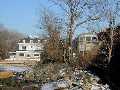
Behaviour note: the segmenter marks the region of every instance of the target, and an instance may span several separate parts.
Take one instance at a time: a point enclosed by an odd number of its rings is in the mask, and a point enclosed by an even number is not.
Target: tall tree
[[[68,59],[71,63],[72,57],[73,59],[72,54],[72,41],[75,30],[78,30],[81,25],[85,25],[86,28],[86,23],[89,22],[97,20],[99,20],[99,22],[105,23],[106,20],[108,24],[109,24],[111,29],[110,34],[110,43],[108,47],[109,47],[108,60],[109,63],[112,56],[113,40],[114,33],[113,35],[114,24],[116,16],[120,16],[119,13],[120,15],[119,11],[120,7],[120,1],[118,0],[49,0],[51,1],[60,7],[63,12],[64,12],[66,17],[62,17],[66,19],[66,22],[64,23],[68,23],[66,25],[67,31],[66,29],[67,33],[67,37],[68,39],[67,46],[68,44],[68,49],[67,53],[69,53],[68,56],[69,58]]]
[[[64,62],[62,61],[63,59],[63,55],[62,57],[63,53],[63,46],[62,39],[60,34],[62,30],[61,21],[60,23],[59,17],[57,17],[54,15],[49,11],[44,11],[42,18],[41,25],[41,27],[44,31],[45,29],[46,37],[47,40],[44,46],[45,54],[47,54],[47,55],[46,59],[50,59],[51,60],[56,61],[60,62],[58,61]]]
[[[97,20],[101,18],[102,17],[103,17],[102,13],[103,14],[101,10],[103,9],[99,9],[99,7],[104,8],[102,7],[106,4],[104,4],[106,0],[49,0],[51,1],[57,5],[62,9],[65,14],[66,17],[64,17],[62,18],[66,21],[65,22],[64,21],[67,33],[66,48],[66,53],[65,51],[66,59],[65,59],[69,64],[74,60],[73,55],[73,51],[72,42],[74,34],[76,30],[79,30],[79,27],[82,25],[86,25],[85,23]]]
[[[113,44],[115,38],[114,37],[116,33],[114,33],[115,28],[117,24],[118,22],[119,24],[118,20],[115,19],[118,19],[120,15],[119,16],[120,12],[119,13],[120,9],[120,1],[119,0],[115,0],[111,1],[112,0],[107,0],[105,5],[103,6],[103,10],[102,11],[104,14],[104,20],[106,20],[109,26],[108,25],[109,29],[109,33],[108,37],[105,37],[108,38],[109,36],[109,41],[106,40],[108,39],[105,40],[102,36],[101,38],[103,42],[106,46],[107,49],[108,47],[108,51],[107,56],[108,54],[107,58],[108,56],[108,64],[111,60],[113,51],[114,42]],[[106,32],[108,32],[107,30]]]

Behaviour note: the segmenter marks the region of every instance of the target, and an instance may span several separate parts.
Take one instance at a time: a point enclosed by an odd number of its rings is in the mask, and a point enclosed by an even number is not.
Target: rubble
[[[65,90],[110,90],[109,87],[109,85],[105,84],[106,85],[100,84],[98,84],[98,82],[100,79],[100,78],[86,71],[80,70],[76,70],[73,74],[70,80],[68,77],[66,77],[63,79],[52,82],[48,82],[50,83],[48,84],[49,83],[42,85],[47,88],[47,87],[51,86],[52,89],[41,89],[44,90],[52,90],[56,89]],[[49,86],[46,86],[47,85]]]

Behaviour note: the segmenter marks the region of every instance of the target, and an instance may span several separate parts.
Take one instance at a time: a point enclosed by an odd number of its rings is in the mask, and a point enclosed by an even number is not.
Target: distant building
[[[20,40],[19,40],[16,45],[16,51],[14,52],[9,52],[9,59],[7,60],[35,60],[39,61],[40,59],[40,55],[43,50],[43,45],[40,39],[34,38],[36,39],[25,38]]]
[[[77,47],[79,51],[88,51],[95,47],[97,44],[98,46],[98,39],[97,35],[93,32],[89,32],[91,33],[84,33],[79,35],[77,39]]]

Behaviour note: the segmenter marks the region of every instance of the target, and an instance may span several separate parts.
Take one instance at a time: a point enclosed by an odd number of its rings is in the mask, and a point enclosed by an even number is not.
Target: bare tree
[[[42,20],[41,27],[42,25],[41,29],[42,27],[44,31],[45,29],[46,36],[46,40],[47,40],[44,46],[45,54],[43,55],[47,54],[46,60],[47,59],[54,61],[60,62],[64,62],[63,59],[63,41],[60,34],[61,34],[62,30],[61,22],[59,22],[59,17],[55,17],[57,16],[50,14],[52,13],[48,11],[44,11],[43,16],[41,22]]]
[[[3,60],[4,59],[9,55],[7,55],[9,51],[15,51],[16,47],[16,41],[19,40],[19,39],[24,37],[24,35],[19,33],[15,31],[10,30],[2,25],[0,25],[0,56]]]
[[[115,19],[118,18],[120,13],[119,14],[120,6],[120,1],[118,0],[114,0],[114,2],[112,1],[107,0],[106,3],[107,4],[102,7],[104,7],[103,10],[104,16],[104,20],[106,20],[109,25],[109,30],[107,29],[105,29],[109,31],[105,31],[110,35],[106,36],[106,39],[101,36],[102,43],[103,42],[106,46],[107,49],[108,47],[108,54],[107,52],[108,56],[108,64],[111,60],[112,55],[113,51],[114,41],[115,38],[114,37],[116,33],[114,33],[116,28],[116,24],[120,22],[115,21],[117,20]],[[107,39],[108,37],[109,39],[110,40]]]
[[[101,19],[103,17],[102,13],[103,15],[102,11],[103,13],[102,9],[106,3],[105,4],[106,0],[49,0],[51,1],[57,5],[62,9],[60,10],[63,10],[66,16],[66,17],[63,18],[67,21],[64,22],[65,24],[67,34],[66,47],[65,49],[66,51],[64,55],[66,55],[65,61],[69,63],[69,64],[73,64],[71,62],[75,60],[75,58],[73,58],[73,51],[72,42],[75,31],[76,30],[78,30],[81,25],[86,25],[85,23]],[[78,55],[79,58],[79,54],[75,54]],[[101,8],[101,9],[98,8],[102,7]]]

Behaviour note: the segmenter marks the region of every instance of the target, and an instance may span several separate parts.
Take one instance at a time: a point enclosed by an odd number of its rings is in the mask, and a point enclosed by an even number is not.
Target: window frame
[[[24,56],[24,53],[19,53],[19,56]]]
[[[40,56],[40,54],[34,54],[35,57]]]

